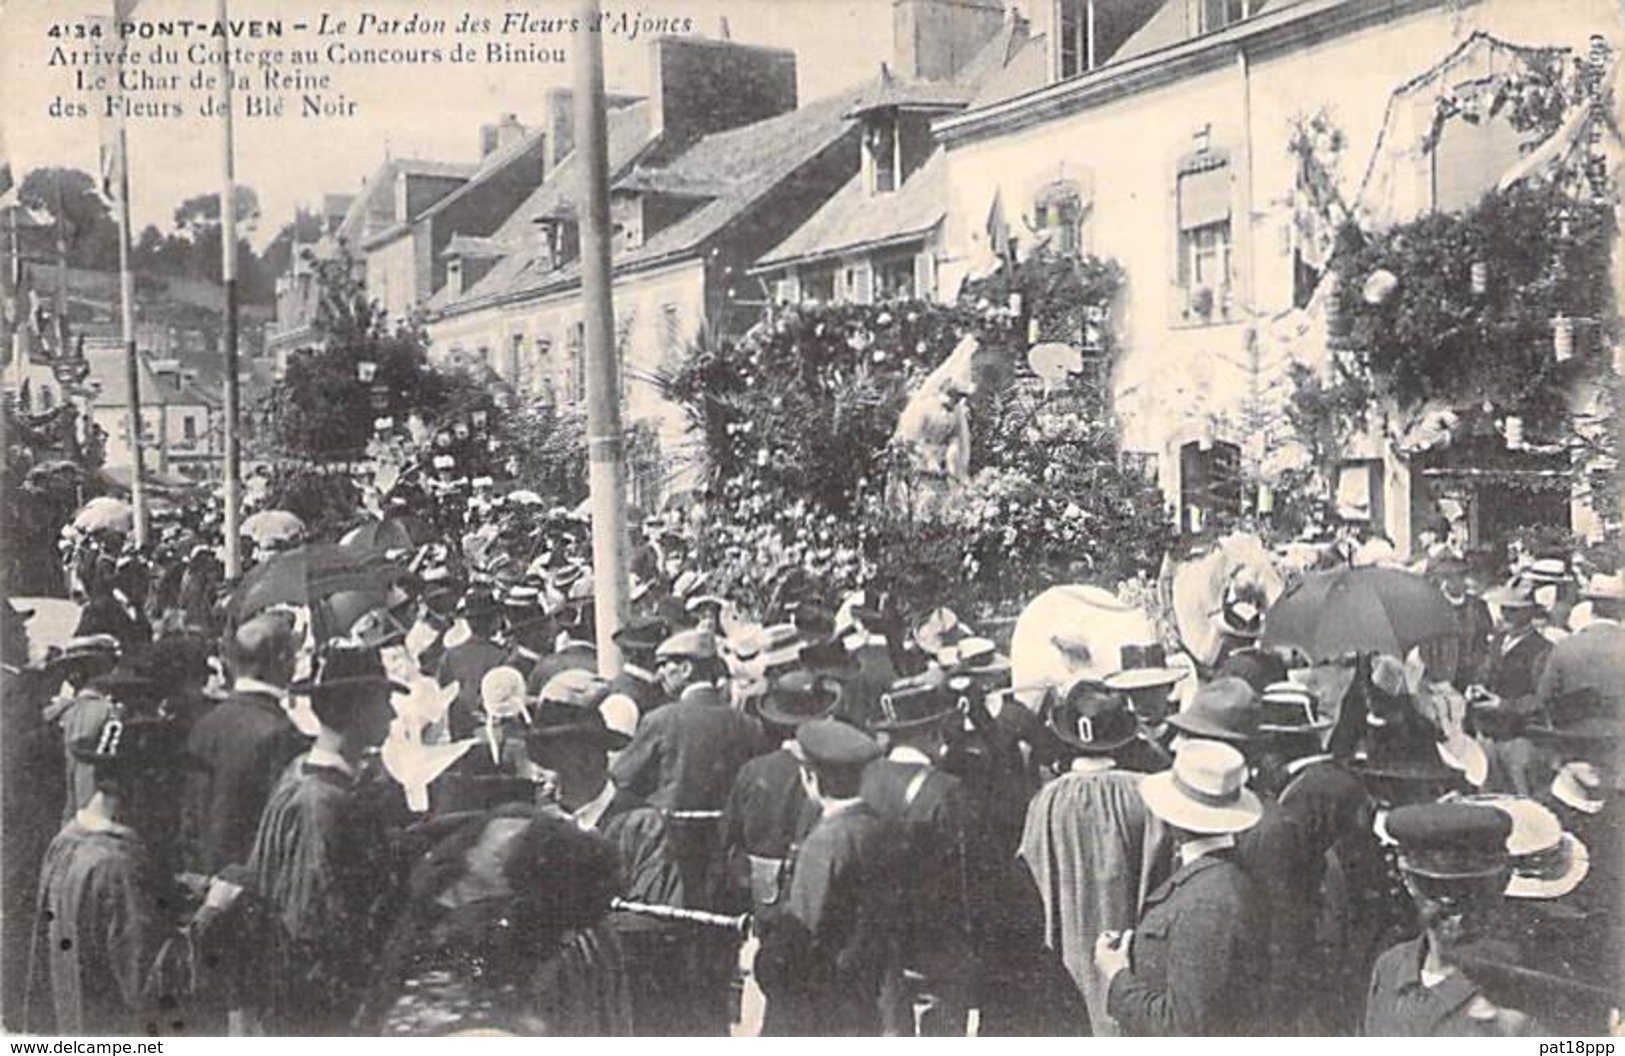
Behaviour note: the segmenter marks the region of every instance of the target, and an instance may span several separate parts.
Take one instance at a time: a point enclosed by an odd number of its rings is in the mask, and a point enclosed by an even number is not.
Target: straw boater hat
[[[1625,601],[1625,575],[1615,573],[1611,575],[1593,574],[1581,592],[1583,599]]]
[[[1178,744],[1171,769],[1147,776],[1141,783],[1141,794],[1148,810],[1164,822],[1176,828],[1200,835],[1232,834],[1247,830],[1256,824],[1262,815],[1262,805],[1255,793],[1245,787],[1246,763],[1240,752],[1228,744],[1206,740],[1193,740]]]
[[[1321,716],[1317,710],[1317,699],[1315,693],[1307,687],[1291,681],[1274,682],[1266,687],[1260,699],[1261,712],[1259,730],[1265,733],[1296,733],[1318,731],[1332,726],[1332,718]]]
[[[669,637],[659,645],[656,651],[657,659],[663,661],[668,659],[685,660],[716,660],[719,655],[716,639],[710,632],[696,629],[690,629],[677,632]]]
[[[1589,852],[1584,843],[1571,833],[1565,832],[1557,816],[1548,808],[1533,799],[1514,796],[1473,796],[1466,800],[1496,808],[1507,814],[1513,823],[1505,845],[1511,858],[1513,873],[1505,892],[1508,897],[1527,899],[1557,899],[1570,893],[1584,881],[1590,870]]]
[[[893,731],[919,728],[943,721],[959,713],[964,706],[960,697],[948,687],[946,678],[940,670],[933,669],[921,675],[898,680],[878,700],[878,714],[869,723],[870,730]]]
[[[915,630],[913,636],[915,644],[924,652],[931,656],[971,635],[970,631],[962,622],[954,611],[945,607],[939,607],[929,612]]]
[[[992,640],[972,635],[946,647],[937,653],[935,658],[938,665],[957,674],[962,674],[992,677],[1009,671],[1011,667],[1009,659],[998,652],[996,644]]]
[[[1553,556],[1544,556],[1532,561],[1520,574],[1520,578],[1524,578],[1536,584],[1562,584],[1572,582],[1573,577],[1568,563],[1563,557]]]
[[[1536,597],[1534,584],[1524,579],[1515,579],[1510,582],[1490,589],[1483,594],[1482,600],[1501,609],[1516,609],[1540,607]]]
[[[787,623],[770,624],[762,629],[758,640],[756,654],[763,672],[771,675],[792,669],[800,665],[803,643],[800,633],[793,624]]]
[[[1130,644],[1120,647],[1120,669],[1104,677],[1104,684],[1113,691],[1125,692],[1171,685],[1183,679],[1189,673],[1186,669],[1168,666],[1164,648],[1159,642],[1144,645]]]

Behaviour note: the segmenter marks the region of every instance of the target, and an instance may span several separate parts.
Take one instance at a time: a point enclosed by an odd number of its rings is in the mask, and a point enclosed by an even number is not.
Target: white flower
[[[1080,519],[1083,515],[1084,511],[1073,502],[1069,502],[1064,511],[1063,516],[1069,519]]]

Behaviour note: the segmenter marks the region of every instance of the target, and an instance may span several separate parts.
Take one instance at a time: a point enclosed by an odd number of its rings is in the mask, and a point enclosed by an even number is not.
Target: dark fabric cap
[[[664,621],[657,619],[645,619],[631,622],[614,633],[613,641],[625,650],[643,653],[654,653],[671,634],[670,628]]]
[[[1442,879],[1476,877],[1505,868],[1509,860],[1505,842],[1512,829],[1512,819],[1505,812],[1483,805],[1455,802],[1438,802],[1398,807],[1387,815],[1385,826],[1388,835],[1400,845],[1400,865],[1408,871]]]
[[[815,767],[854,768],[862,766],[883,754],[880,745],[871,738],[848,724],[832,719],[820,719],[801,724],[796,733],[796,739],[809,763]]]

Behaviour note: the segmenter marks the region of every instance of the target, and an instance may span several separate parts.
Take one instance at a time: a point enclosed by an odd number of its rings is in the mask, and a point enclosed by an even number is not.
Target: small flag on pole
[[[1008,260],[1010,256],[1010,233],[1002,199],[1002,189],[997,189],[986,222],[986,230],[992,250],[1002,260]]]

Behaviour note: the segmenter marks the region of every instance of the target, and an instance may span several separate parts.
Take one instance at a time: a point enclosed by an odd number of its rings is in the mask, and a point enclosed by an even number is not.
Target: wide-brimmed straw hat
[[[1230,745],[1215,741],[1193,740],[1178,744],[1170,770],[1147,776],[1141,784],[1141,795],[1148,809],[1166,823],[1179,829],[1200,835],[1232,834],[1247,830],[1256,824],[1262,815],[1262,805],[1257,795],[1245,787],[1246,763],[1240,752]]]
[[[1499,809],[1510,817],[1513,825],[1505,843],[1514,870],[1505,892],[1508,897],[1528,899],[1556,899],[1573,892],[1590,872],[1589,849],[1573,834],[1565,831],[1556,815],[1547,807],[1533,799],[1508,795],[1467,797],[1467,801],[1479,803]]]
[[[1120,669],[1105,676],[1104,683],[1108,688],[1118,691],[1131,691],[1172,685],[1188,675],[1188,670],[1168,665],[1164,647],[1159,643],[1145,644],[1127,644],[1120,647]]]

